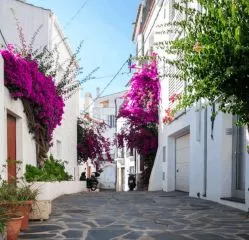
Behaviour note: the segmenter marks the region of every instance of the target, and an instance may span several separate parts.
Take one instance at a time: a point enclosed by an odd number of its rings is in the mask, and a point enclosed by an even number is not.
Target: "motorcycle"
[[[97,188],[99,182],[98,181],[97,176],[98,178],[100,174],[97,172],[93,172],[91,176],[91,177],[86,179],[87,183],[87,188],[93,190],[91,191],[95,191]]]
[[[136,185],[136,179],[134,175],[132,174],[130,174],[128,178],[128,186],[130,191],[133,191],[135,189]]]

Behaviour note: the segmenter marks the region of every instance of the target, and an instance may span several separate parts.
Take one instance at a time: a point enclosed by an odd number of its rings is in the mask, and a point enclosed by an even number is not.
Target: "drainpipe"
[[[114,101],[115,105],[115,124],[116,122],[115,126],[116,124],[115,129],[115,139],[117,136],[117,99],[116,97]],[[116,172],[115,185],[116,191],[119,190],[118,187],[118,169],[117,160],[116,162]],[[115,160],[118,156],[117,151],[117,144],[115,140],[115,147],[116,145],[115,150],[115,155],[114,153]]]
[[[137,161],[136,152],[136,148],[135,151],[133,149],[134,153],[134,159],[135,171],[135,175],[136,187],[137,185],[137,181],[138,177],[137,176]]]
[[[203,195],[201,196],[206,197],[207,193],[207,108],[206,106],[204,113],[204,180],[203,178],[204,182],[204,188]]]

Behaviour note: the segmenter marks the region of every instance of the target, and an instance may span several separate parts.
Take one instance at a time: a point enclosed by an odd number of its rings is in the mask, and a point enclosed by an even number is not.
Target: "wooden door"
[[[7,117],[7,150],[8,168],[8,181],[11,182],[16,181],[16,118],[8,114]]]

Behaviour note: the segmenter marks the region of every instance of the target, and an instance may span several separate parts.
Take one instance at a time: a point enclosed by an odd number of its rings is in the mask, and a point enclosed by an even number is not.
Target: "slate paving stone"
[[[52,238],[56,236],[55,234],[24,234],[26,235],[21,235],[20,234],[19,239],[31,239],[29,240],[34,239],[44,239],[42,240]]]
[[[81,224],[78,223],[74,224],[67,224],[67,227],[70,229],[76,229],[74,228],[79,229],[83,227],[83,225]]]
[[[88,238],[87,236],[86,240],[109,240],[113,238],[118,236],[123,235],[129,231],[121,230],[89,230],[88,234]]]
[[[20,239],[33,240],[37,239],[52,240],[60,239],[83,240],[171,240],[249,240],[249,220],[244,212],[228,207],[200,199],[190,198],[184,193],[144,192],[134,192],[118,193],[105,191],[98,193],[84,193],[64,196],[57,199],[53,202],[52,213],[49,220],[45,222],[31,222],[29,231],[25,233],[21,233]]]
[[[115,220],[105,219],[100,219],[96,220],[96,223],[100,226],[106,226],[112,224],[114,221],[115,223]]]
[[[83,231],[72,230],[68,230],[68,231],[61,233],[67,238],[81,238],[83,234]]]
[[[26,233],[33,232],[31,233],[38,232],[43,232],[54,231],[63,230],[63,227],[55,225],[46,225],[40,224],[42,225],[36,225],[32,226],[32,224],[29,229],[25,231]]]
[[[155,239],[158,240],[189,240],[192,239],[184,236],[182,236],[178,235],[170,233],[171,232],[162,232],[164,233],[150,235]]]
[[[249,234],[238,234],[238,236],[245,240],[249,240]]]
[[[228,239],[219,235],[211,234],[207,234],[203,233],[205,234],[193,234],[192,236],[197,239],[206,240],[223,240]]]
[[[135,231],[136,232],[132,231],[134,232],[130,232],[123,237],[123,239],[135,240],[138,239],[143,236],[143,232]]]

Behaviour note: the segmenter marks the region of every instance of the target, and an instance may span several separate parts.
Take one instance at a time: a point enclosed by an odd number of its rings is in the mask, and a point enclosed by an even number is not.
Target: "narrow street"
[[[159,192],[100,192],[98,193],[83,193],[64,196],[57,199],[53,202],[53,210],[49,220],[41,222],[32,222],[29,231],[20,235],[20,239],[42,239],[46,240],[55,239],[71,239],[78,240],[82,239],[91,240],[131,239],[148,240],[185,240],[189,239],[214,240],[224,240],[249,239],[249,220],[244,212],[218,204],[213,202],[190,198],[183,193],[175,192],[171,193]]]

